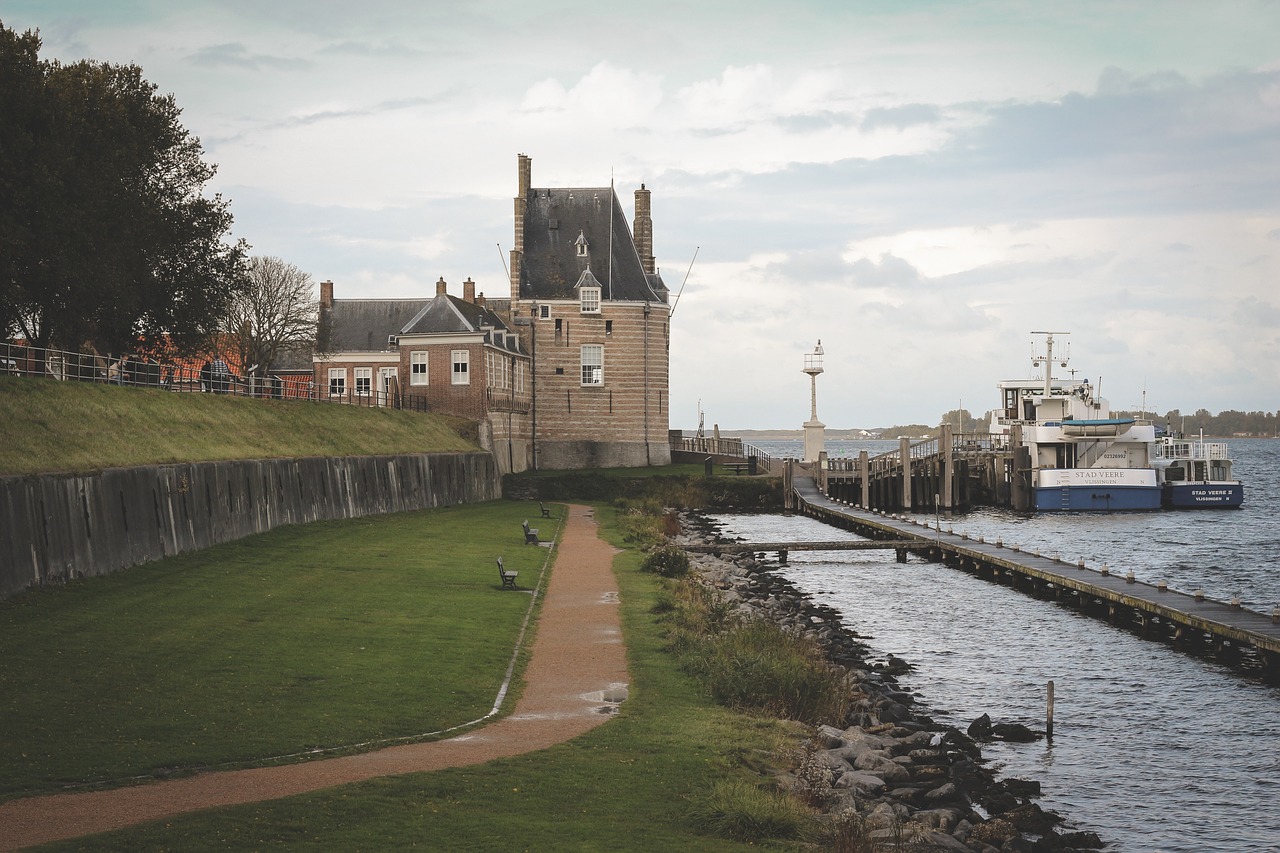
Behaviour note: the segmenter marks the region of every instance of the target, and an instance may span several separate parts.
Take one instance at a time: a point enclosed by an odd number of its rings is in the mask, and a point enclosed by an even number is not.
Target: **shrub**
[[[662,546],[652,551],[644,560],[640,566],[643,571],[656,573],[669,578],[681,578],[689,574],[690,562],[685,552],[675,546]]]
[[[716,783],[710,791],[693,803],[690,814],[694,824],[704,831],[739,841],[753,841],[767,839],[798,839],[811,824],[812,815],[794,799],[778,791],[766,790],[748,781],[736,779],[725,779]]]

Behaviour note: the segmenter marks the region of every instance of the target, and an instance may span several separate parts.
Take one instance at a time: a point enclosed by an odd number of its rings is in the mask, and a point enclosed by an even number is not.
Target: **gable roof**
[[[485,342],[519,353],[518,339],[508,328],[499,315],[486,307],[448,294],[439,294],[424,305],[396,334],[402,337],[408,336],[457,333],[485,333]]]
[[[523,255],[520,269],[519,294],[521,298],[570,299],[578,297],[574,287],[588,268],[600,284],[603,300],[666,302],[668,293],[659,274],[647,274],[633,241],[630,227],[612,187],[597,188],[530,189],[527,194],[524,221]],[[577,243],[580,235],[586,238],[587,257],[579,257]]]

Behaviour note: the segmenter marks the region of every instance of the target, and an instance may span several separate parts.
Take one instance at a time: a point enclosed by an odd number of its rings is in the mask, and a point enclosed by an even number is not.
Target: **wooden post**
[[[952,515],[954,488],[954,453],[952,429],[950,423],[943,423],[941,430],[940,440],[941,446],[941,485],[940,492],[942,500],[941,512],[946,518],[951,519]]]
[[[859,470],[861,481],[861,506],[863,510],[871,510],[870,495],[870,471],[868,451],[862,449],[859,453]],[[1279,607],[1276,612],[1280,612]]]
[[[900,460],[902,468],[902,484],[901,507],[904,512],[911,512],[913,507],[912,502],[912,473],[910,453],[910,439],[903,436],[900,440]]]
[[[1054,717],[1054,682],[1050,679],[1047,684],[1047,710],[1046,737],[1049,744],[1051,744],[1053,739]]]

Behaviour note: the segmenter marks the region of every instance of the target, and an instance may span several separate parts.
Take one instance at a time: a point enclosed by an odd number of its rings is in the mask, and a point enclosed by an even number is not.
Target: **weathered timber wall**
[[[501,477],[490,453],[458,453],[360,457],[323,457],[198,463],[117,469],[83,475],[49,475],[0,478],[0,600],[29,587],[110,572],[166,556],[196,550],[286,525],[421,509],[496,499],[501,496]]]

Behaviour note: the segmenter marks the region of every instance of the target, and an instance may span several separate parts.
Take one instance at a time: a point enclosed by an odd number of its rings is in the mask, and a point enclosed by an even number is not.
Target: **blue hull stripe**
[[[1075,487],[1035,488],[1035,508],[1037,512],[1078,511],[1110,512],[1155,510],[1161,508],[1161,490],[1158,486],[1142,487],[1079,486]]]

